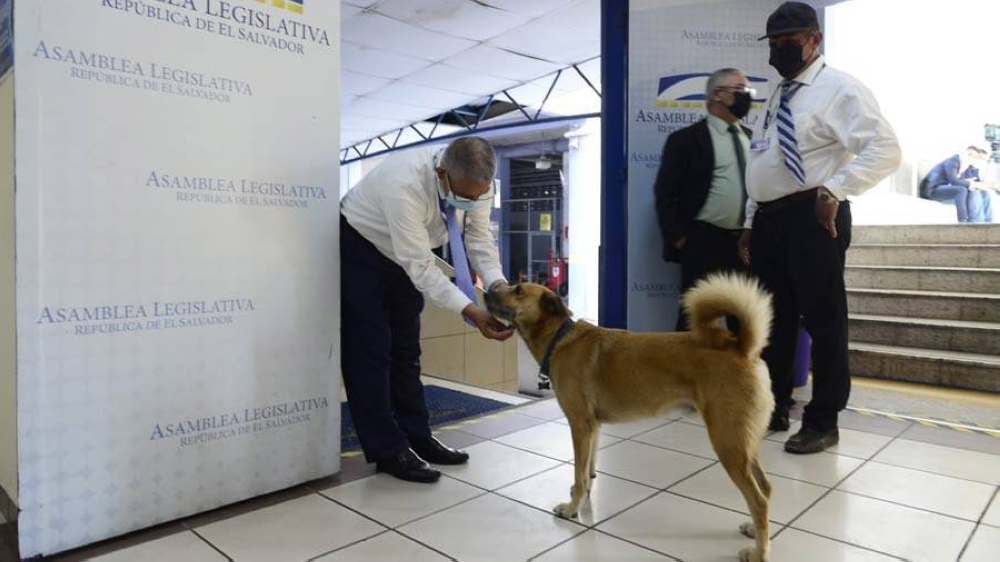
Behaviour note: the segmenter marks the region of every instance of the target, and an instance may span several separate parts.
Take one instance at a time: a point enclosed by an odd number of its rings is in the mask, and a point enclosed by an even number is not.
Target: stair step
[[[1000,356],[864,343],[850,342],[849,347],[851,373],[855,375],[928,384],[983,391],[1000,392]]]
[[[862,343],[871,343],[894,346],[902,345],[930,349],[995,355],[1000,356],[1000,323],[934,319],[862,314],[851,314],[849,318],[849,332],[851,341]]]
[[[953,225],[858,226],[852,228],[852,242],[862,244],[920,244],[924,243],[937,244],[961,243],[972,244],[1000,244],[1000,225],[992,224],[955,224]]]
[[[1000,293],[1000,268],[975,268],[908,266],[848,265],[845,270],[846,285],[855,288],[872,288],[979,293]]]
[[[1000,268],[1000,244],[852,244],[847,253],[847,265],[920,266],[974,268]]]
[[[896,316],[945,320],[957,320],[981,322],[1000,322],[1000,294],[902,290],[847,288],[848,310],[852,313]]]

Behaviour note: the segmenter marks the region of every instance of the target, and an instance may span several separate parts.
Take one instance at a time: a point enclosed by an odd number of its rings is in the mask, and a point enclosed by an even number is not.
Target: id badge
[[[765,138],[761,139],[756,139],[751,141],[750,147],[750,151],[758,153],[763,152],[769,149],[770,145],[770,138]]]

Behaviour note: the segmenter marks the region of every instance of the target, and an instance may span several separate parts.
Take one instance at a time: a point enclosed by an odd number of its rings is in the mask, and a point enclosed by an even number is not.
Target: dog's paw
[[[756,530],[752,522],[748,521],[740,525],[739,529],[741,533],[745,536],[749,538],[756,538]]]
[[[569,519],[576,518],[578,515],[577,511],[571,503],[562,503],[553,508],[553,512],[558,516],[565,519]]]
[[[765,557],[761,555],[756,547],[743,548],[739,553],[739,558],[741,562],[769,562],[769,557]]]

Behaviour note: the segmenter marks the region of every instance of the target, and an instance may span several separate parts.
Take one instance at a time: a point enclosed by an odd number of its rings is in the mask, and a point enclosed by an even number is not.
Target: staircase
[[[1000,392],[1000,225],[908,225],[904,226],[859,226],[854,228],[845,273],[847,286],[850,330],[850,365],[855,375],[985,391]]]

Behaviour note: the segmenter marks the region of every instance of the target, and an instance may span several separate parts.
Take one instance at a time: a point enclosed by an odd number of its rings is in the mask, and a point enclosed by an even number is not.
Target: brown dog
[[[547,367],[554,394],[570,425],[574,449],[575,478],[570,501],[556,506],[553,512],[564,518],[575,517],[583,500],[588,497],[595,466],[599,426],[606,422],[624,422],[661,415],[676,403],[693,404],[702,415],[714,450],[726,471],[743,495],[753,519],[741,527],[742,533],[756,539],[756,547],[741,550],[740,559],[745,562],[765,562],[769,557],[768,503],[772,487],[758,461],[759,446],[774,406],[767,368],[760,358],[772,317],[770,296],[754,281],[742,276],[716,274],[696,285],[682,300],[693,331],[676,333],[637,333],[596,327],[584,321],[573,322],[561,299],[543,286],[523,283],[493,291],[485,296],[490,313],[513,324],[538,362]],[[719,326],[719,319],[727,314],[736,318],[740,326],[736,334]]]

